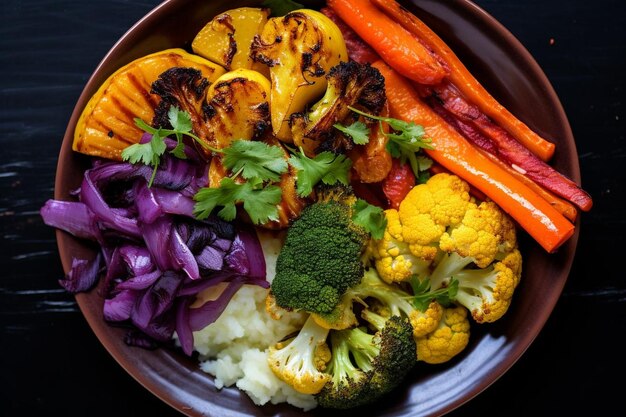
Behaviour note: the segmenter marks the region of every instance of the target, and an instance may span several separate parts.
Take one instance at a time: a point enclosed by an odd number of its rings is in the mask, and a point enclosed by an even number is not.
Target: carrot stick
[[[431,158],[481,191],[504,210],[548,252],[554,252],[574,234],[574,225],[570,222],[544,199],[484,156],[472,145],[422,101],[408,80],[380,60],[372,65],[378,69],[386,79],[386,91],[392,117],[416,123],[424,127],[427,137],[431,139],[434,150],[425,150]]]
[[[488,137],[483,136],[475,127],[464,121],[456,117],[452,113],[447,111],[445,106],[440,104],[439,100],[432,97],[426,100],[427,104],[444,120],[453,127],[482,153],[495,163],[515,177],[545,199],[562,214],[571,221],[574,222],[577,216],[578,212],[575,206],[565,199],[559,197],[552,192],[550,188],[528,175],[528,172],[520,172],[520,168],[515,169],[510,160],[507,160],[506,155],[502,155],[501,151],[495,143]],[[546,164],[542,161],[536,160],[542,164]],[[532,158],[536,158],[532,153]]]
[[[362,0],[328,0],[327,5],[370,46],[391,66],[405,76],[423,84],[435,84],[442,80],[446,72],[429,50],[422,45],[416,37],[394,21],[368,1]]]
[[[399,4],[394,0],[370,0],[375,5],[406,30],[415,35],[446,63],[449,73],[448,78],[463,94],[468,100],[476,105],[486,114],[493,119],[532,152],[544,161],[550,160],[554,153],[555,145],[534,132],[525,124],[512,114],[493,97],[485,89],[474,77],[455,54],[440,37],[418,18]],[[362,28],[367,28],[363,23],[359,22]]]

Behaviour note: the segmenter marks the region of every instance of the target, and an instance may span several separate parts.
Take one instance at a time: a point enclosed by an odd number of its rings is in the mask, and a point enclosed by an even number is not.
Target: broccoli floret
[[[309,157],[321,151],[344,152],[352,148],[353,142],[345,137],[340,131],[333,127],[338,123],[349,125],[360,117],[349,108],[352,107],[377,116],[384,107],[386,100],[384,84],[384,78],[378,70],[368,64],[361,64],[354,61],[340,63],[332,68],[327,76],[328,84],[324,95],[317,103],[313,105],[309,113],[295,113],[291,115],[290,122],[294,144],[301,147]]]
[[[276,275],[272,283],[270,296],[275,298],[275,304],[279,307],[292,310],[301,310],[312,313],[327,314],[333,310],[346,290],[360,282],[364,269],[361,257],[369,240],[369,236],[363,228],[352,222],[350,205],[331,199],[314,203],[304,209],[300,217],[294,221],[287,234],[285,242],[276,262]]]
[[[395,315],[388,319],[372,313],[374,331],[373,333],[361,327],[331,332],[332,358],[327,371],[332,377],[317,396],[318,402],[322,407],[344,409],[371,403],[398,386],[416,363],[416,347],[411,326],[407,320]]]

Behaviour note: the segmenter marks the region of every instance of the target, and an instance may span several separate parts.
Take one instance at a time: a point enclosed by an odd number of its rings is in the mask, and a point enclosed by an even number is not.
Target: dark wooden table
[[[57,285],[62,273],[53,230],[43,225],[37,210],[52,195],[57,156],[66,123],[88,76],[118,37],[159,1],[4,0],[1,7],[0,48],[0,317],[0,415],[121,416],[173,416],[178,414],[143,388],[118,365],[101,346],[80,313],[73,298]],[[583,216],[576,260],[564,292],[546,326],[521,359],[500,379],[480,395],[450,415],[539,416],[606,414],[623,410],[623,380],[625,372],[626,292],[624,265],[626,226],[626,125],[626,5],[623,0],[526,0],[480,0],[476,1],[509,28],[532,53],[551,80],[564,105],[576,137],[584,186],[595,198],[593,211]]]

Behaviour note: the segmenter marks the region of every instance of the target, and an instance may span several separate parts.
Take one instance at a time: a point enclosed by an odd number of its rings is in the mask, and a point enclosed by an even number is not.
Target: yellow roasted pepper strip
[[[289,119],[292,114],[304,110],[306,106],[323,94],[327,87],[326,75],[332,67],[343,61],[347,61],[347,53],[346,46],[339,28],[329,18],[317,11],[306,9],[301,9],[289,13],[285,16],[269,19],[260,36],[256,37],[252,47],[252,56],[257,62],[261,62],[270,67],[271,88],[270,107],[273,134],[283,141],[291,143],[291,131],[289,127]]]

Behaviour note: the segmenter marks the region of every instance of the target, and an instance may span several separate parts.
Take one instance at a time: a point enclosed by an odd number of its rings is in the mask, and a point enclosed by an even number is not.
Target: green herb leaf
[[[366,113],[352,107],[350,109],[358,114],[380,122],[384,122],[388,124],[393,131],[385,134],[389,140],[387,144],[387,148],[393,158],[399,158],[403,163],[408,161],[416,177],[419,177],[420,172],[419,165],[416,155],[421,149],[435,149],[431,144],[431,140],[425,137],[425,132],[423,127],[412,122],[407,122],[393,118],[376,116]]]
[[[174,134],[177,140],[177,145],[169,152],[174,156],[181,159],[186,159],[186,155],[184,151],[183,135],[189,136],[202,145],[206,147],[205,143],[192,133],[192,126],[190,114],[175,107],[171,107],[168,112],[168,119],[174,129],[168,129],[154,128],[139,118],[135,118],[134,121],[137,127],[152,135],[150,142],[142,144],[134,144],[129,146],[123,150],[121,156],[124,161],[128,161],[133,164],[140,163],[154,167],[153,172],[148,184],[148,188],[152,185],[161,157],[165,152],[167,148],[165,138]]]
[[[344,155],[336,155],[329,151],[321,152],[313,158],[308,158],[300,148],[300,152],[293,153],[288,162],[297,170],[297,190],[299,195],[303,197],[307,196],[312,192],[315,185],[321,181],[325,184],[330,185],[339,182],[347,186],[349,182],[349,172],[352,163],[351,160]]]
[[[228,148],[222,149],[224,166],[233,172],[240,173],[245,179],[258,178],[264,181],[279,181],[281,174],[287,171],[288,165],[283,150],[278,146],[274,146],[258,141],[236,140]]]
[[[174,106],[171,106],[168,111],[168,119],[173,128],[174,131],[181,134],[189,134],[192,130],[192,123],[190,114],[185,111],[181,110]]]
[[[451,280],[447,286],[434,290],[431,289],[430,279],[426,278],[421,281],[417,275],[413,275],[409,281],[413,290],[413,295],[412,300],[415,307],[421,311],[425,311],[433,300],[446,307],[454,300],[458,292],[459,281],[453,278]]]
[[[383,237],[387,222],[383,209],[379,207],[372,205],[361,199],[358,199],[354,205],[352,219],[354,223],[363,227],[375,239],[380,239]]]
[[[255,225],[278,219],[278,209],[276,205],[280,202],[282,192],[279,186],[269,185],[263,187],[260,181],[248,181],[240,184],[235,182],[232,178],[226,177],[221,180],[219,187],[212,188],[206,187],[199,190],[194,196],[196,203],[194,207],[194,215],[199,219],[206,219],[218,206],[223,208],[216,213],[219,217],[227,221],[233,221],[236,216],[236,207],[237,203],[243,203],[243,207]]]
[[[355,144],[359,145],[363,145],[369,142],[370,129],[361,121],[357,121],[350,125],[346,127],[341,124],[334,124],[333,126],[337,129],[351,138]]]
[[[305,7],[301,4],[291,0],[265,0],[262,4],[262,6],[270,8],[272,12],[271,15],[275,17],[278,16],[283,16],[292,11],[304,8]]]

